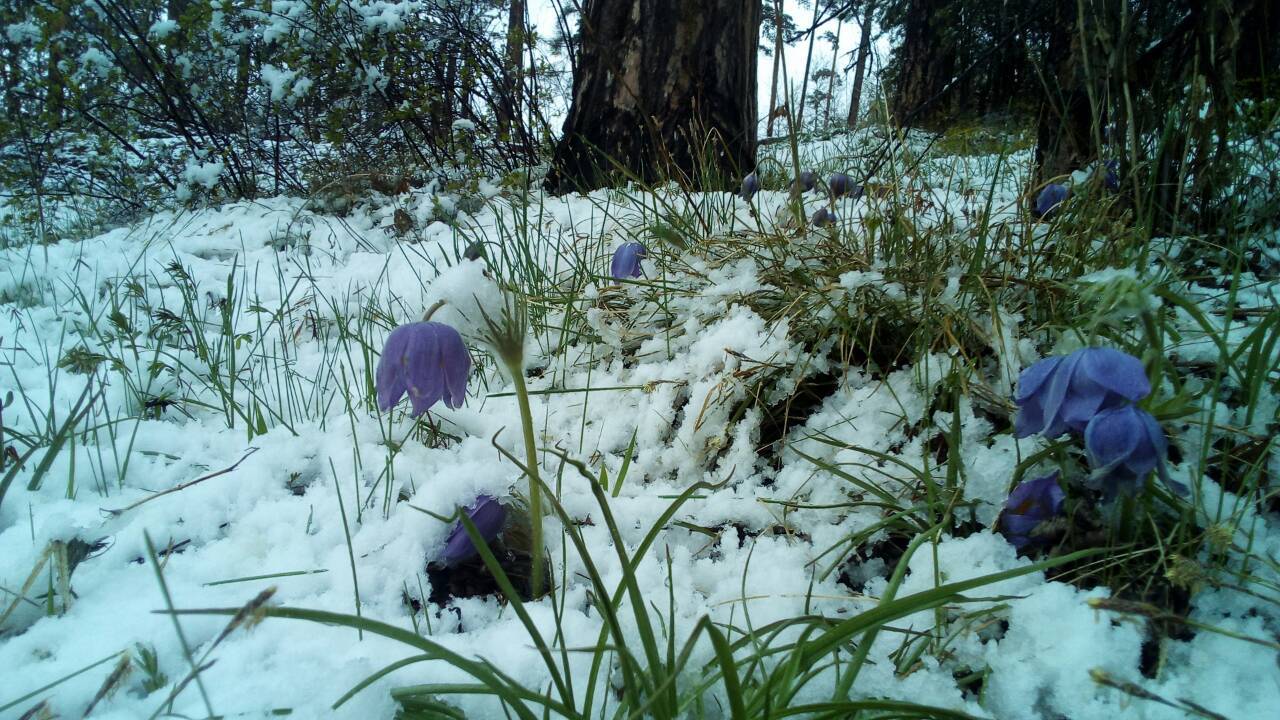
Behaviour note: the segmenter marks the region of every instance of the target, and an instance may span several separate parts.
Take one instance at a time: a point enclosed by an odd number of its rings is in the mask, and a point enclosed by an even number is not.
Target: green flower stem
[[[535,598],[542,594],[543,556],[542,537],[543,514],[541,507],[541,487],[538,468],[538,460],[528,393],[523,374],[523,368],[514,365],[509,366],[516,396],[518,401],[525,447],[527,473],[529,477],[529,510],[531,525],[531,551],[533,555],[531,562],[531,595]]]

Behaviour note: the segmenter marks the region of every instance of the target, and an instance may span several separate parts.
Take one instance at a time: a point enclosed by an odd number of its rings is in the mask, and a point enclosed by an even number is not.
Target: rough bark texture
[[[761,0],[588,0],[582,17],[582,51],[573,85],[573,100],[546,184],[552,192],[585,191],[621,182],[632,176],[648,182],[673,177],[692,187],[723,189],[736,185],[737,175],[755,164],[757,111],[755,87]]]
[[[956,54],[954,46],[944,38],[943,31],[947,25],[948,3],[944,0],[910,0],[903,29],[903,40],[899,51],[901,60],[890,95],[890,112],[894,123],[932,129],[946,125],[948,116],[947,89],[954,77],[956,69]]]

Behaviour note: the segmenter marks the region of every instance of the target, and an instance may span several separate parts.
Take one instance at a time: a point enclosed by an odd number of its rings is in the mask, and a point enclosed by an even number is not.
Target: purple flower
[[[1039,432],[1051,440],[1070,430],[1081,432],[1100,411],[1125,406],[1150,394],[1151,388],[1141,362],[1131,355],[1111,348],[1097,347],[1078,350],[1066,356],[1054,356],[1038,362],[1023,371],[1019,379],[1015,399],[1019,412],[1015,421],[1015,435],[1020,439]]]
[[[828,187],[832,198],[838,198],[847,194],[852,194],[853,189],[860,190],[860,188],[852,182],[850,176],[844,173],[837,172],[832,175],[828,182]]]
[[[1137,490],[1150,472],[1156,469],[1164,483],[1181,495],[1187,492],[1186,486],[1169,478],[1165,464],[1169,444],[1163,429],[1151,414],[1133,405],[1126,405],[1100,412],[1091,419],[1084,431],[1085,449],[1093,470],[1092,480],[1101,482],[1106,497],[1110,499],[1120,491],[1131,494]]]
[[[473,261],[481,259],[485,257],[485,249],[482,242],[477,241],[472,243],[464,250],[463,257],[469,261]]]
[[[1104,180],[1104,184],[1105,188],[1111,191],[1118,191],[1120,186],[1119,171],[1119,160],[1107,160],[1104,164],[1105,173]]]
[[[467,515],[475,525],[481,536],[487,544],[491,544],[502,530],[507,517],[507,509],[494,498],[486,495],[480,495],[466,511]],[[449,534],[441,559],[444,565],[453,566],[476,555],[478,551],[463,525],[460,521]]]
[[[821,227],[833,225],[838,218],[835,213],[825,207],[821,207],[815,212],[810,220],[811,224],[817,227]]]
[[[614,253],[611,264],[611,275],[616,281],[631,277],[640,277],[642,273],[641,262],[647,255],[647,249],[639,242],[628,242],[619,247]]]
[[[797,192],[806,192],[811,190],[815,187],[818,175],[813,171],[806,170],[801,172],[793,185],[793,189]]]
[[[1041,191],[1036,200],[1033,212],[1036,218],[1049,219],[1056,212],[1059,207],[1067,198],[1069,194],[1068,188],[1058,183],[1050,183]]]
[[[388,336],[376,372],[376,382],[378,406],[382,411],[390,410],[407,392],[412,404],[412,416],[417,418],[442,398],[449,408],[460,408],[465,400],[466,386],[471,366],[471,358],[461,336],[453,327],[437,322],[418,322],[399,326]]]
[[[1044,522],[1061,514],[1065,495],[1058,483],[1058,472],[1054,471],[1048,475],[1032,480],[1022,482],[1010,493],[1001,516],[1000,525],[1002,534],[1019,550],[1029,544],[1044,542],[1044,537],[1036,535],[1035,530]]]
[[[741,185],[740,195],[745,200],[750,200],[755,193],[759,191],[761,187],[757,174],[753,171],[744,178]]]

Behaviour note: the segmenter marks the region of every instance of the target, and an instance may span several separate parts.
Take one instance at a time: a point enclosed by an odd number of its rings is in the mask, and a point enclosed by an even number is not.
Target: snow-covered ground
[[[547,668],[515,611],[492,595],[433,603],[426,563],[438,558],[451,527],[419,509],[447,516],[482,493],[509,500],[526,485],[493,441],[521,456],[520,418],[510,382],[485,354],[480,312],[503,305],[495,276],[527,289],[540,318],[525,351],[537,440],[613,477],[630,467],[609,506],[631,551],[677,496],[698,481],[716,484],[683,504],[635,572],[646,601],[681,643],[703,616],[738,631],[808,614],[843,620],[877,607],[889,586],[893,557],[853,552],[876,545],[887,510],[834,468],[908,506],[919,500],[920,477],[942,486],[950,469],[937,458],[954,425],[962,443],[956,518],[911,558],[896,597],[1031,565],[996,529],[1016,464],[1048,444],[1018,439],[965,396],[954,415],[932,407],[972,366],[942,344],[889,366],[838,363],[796,329],[876,299],[910,314],[938,302],[983,329],[991,359],[973,379],[1007,400],[1020,371],[1048,352],[1074,349],[1081,340],[1027,326],[1018,311],[961,297],[962,268],[943,268],[943,281],[928,299],[878,260],[804,294],[812,312],[766,311],[775,296],[796,298],[779,268],[801,274],[826,242],[859,248],[892,199],[873,194],[837,202],[837,230],[787,229],[787,193],[766,189],[752,206],[731,196],[601,192],[584,196],[517,198],[488,184],[484,205],[445,224],[454,201],[425,191],[364,202],[341,218],[301,199],[278,198],[161,215],[87,240],[0,250],[0,400],[9,389],[0,442],[23,454],[27,438],[51,438],[77,407],[89,407],[60,448],[36,451],[0,500],[0,613],[14,605],[0,630],[0,715],[14,717],[43,700],[62,718],[83,714],[124,653],[153,648],[162,679],[137,668],[93,708],[93,717],[253,717],[288,708],[294,717],[390,718],[397,707],[389,688],[473,680],[441,660],[411,664],[379,679],[334,712],[330,706],[363,677],[419,651],[372,633],[274,617],[222,636],[227,616],[166,614],[165,608],[237,608],[274,586],[271,604],[359,614],[420,634],[466,657],[480,656],[530,689],[547,688]],[[1120,683],[1234,718],[1270,717],[1279,705],[1280,521],[1194,472],[1206,429],[1197,416],[1167,426],[1180,455],[1171,472],[1193,488],[1194,523],[1249,548],[1251,584],[1205,584],[1190,598],[1189,619],[1260,643],[1203,630],[1164,639],[1155,669],[1144,674],[1145,622],[1089,606],[1115,589],[1083,589],[1031,572],[979,588],[977,600],[901,617],[875,636],[853,696],[900,700],[994,718],[1184,718],[1185,710],[1120,691]],[[416,320],[439,299],[447,302],[434,318],[460,329],[480,360],[462,409],[432,408],[438,436],[408,417],[406,404],[379,414],[369,385],[382,343],[393,326]],[[981,223],[1047,243],[1048,226],[1025,229],[1018,175],[992,186],[993,158],[956,158],[922,165],[909,188],[914,226],[969,238]],[[582,561],[550,515],[546,532],[564,648],[595,646],[602,619]],[[1180,285],[1234,350],[1280,303],[1277,282],[1244,272],[1232,323],[1226,293],[1212,282]],[[611,588],[624,574],[587,480],[547,451],[541,469],[591,549],[594,566]],[[1235,395],[1194,400],[1218,423],[1264,438],[1276,428],[1275,345],[1261,349],[1265,378],[1251,417]],[[1180,308],[1170,359],[1213,366],[1219,350],[1192,313]],[[644,281],[617,287],[607,276],[611,251],[633,237],[651,246]],[[827,390],[800,424],[777,430],[765,411],[821,377]],[[681,250],[656,242],[651,228],[672,218],[707,218],[709,232]],[[788,257],[766,262],[748,248],[761,229],[780,227]],[[792,701],[828,701],[838,670],[827,666]],[[556,606],[547,597],[525,605],[544,638],[556,635]],[[492,697],[449,696],[471,718],[502,716]],[[584,694],[592,655],[567,654],[576,694]],[[1169,240],[1134,279],[1168,278]],[[843,166],[842,148],[829,143],[805,148],[828,167]],[[1279,266],[1278,237],[1257,242],[1263,268]],[[684,666],[692,676],[715,657],[704,639]],[[475,240],[485,241],[492,268],[459,258]],[[78,550],[92,548],[62,569],[49,547]],[[1280,452],[1270,443],[1265,474],[1280,476]],[[147,549],[147,537],[160,555],[161,585]],[[1005,168],[1027,165],[1024,152],[1005,159]],[[397,209],[414,222],[397,231]],[[708,700],[705,716],[729,712]],[[826,201],[811,193],[806,215]]]

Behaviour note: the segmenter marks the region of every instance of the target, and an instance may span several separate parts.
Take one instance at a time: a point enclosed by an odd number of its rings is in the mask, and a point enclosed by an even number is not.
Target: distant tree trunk
[[[843,21],[842,19],[838,21],[833,43],[833,57],[831,70],[831,74],[829,78],[826,105],[824,112],[824,130],[830,129],[830,114],[832,101],[834,93],[835,79],[837,70],[839,54],[839,39]]]
[[[1077,14],[1075,6],[1057,5],[1053,11],[1045,57],[1045,96],[1039,113],[1036,155],[1039,183],[1083,167],[1095,155],[1093,138],[1096,119],[1090,100],[1084,69],[1086,48],[1081,41],[1082,32],[1077,26]]]
[[[940,15],[948,0],[909,0],[903,31],[903,39],[899,52],[901,57],[890,97],[890,114],[896,124],[923,127],[934,127],[945,124],[949,109],[946,101],[947,89],[954,76],[956,60],[954,45],[942,36],[947,22]]]
[[[847,122],[849,129],[855,129],[860,111],[860,104],[863,88],[866,67],[870,53],[871,44],[872,16],[875,5],[874,0],[866,0],[861,26],[861,34],[857,58],[849,112]]]
[[[633,175],[647,183],[674,176],[697,188],[708,182],[704,170],[720,176],[714,183],[722,189],[736,185],[735,176],[755,164],[757,111],[755,87],[761,4],[751,0],[630,0],[589,0],[584,9],[580,63],[574,79],[573,100],[546,184],[551,191],[596,189]]]
[[[523,77],[522,66],[523,55],[525,0],[511,0],[509,11],[505,53],[506,61],[503,95],[498,113],[498,121],[499,137],[510,138],[512,125],[519,124],[521,116],[521,101]]]
[[[777,104],[777,93],[779,77],[779,70],[782,63],[783,41],[783,13],[781,0],[774,0],[775,26],[775,37],[771,88],[769,106],[767,110],[768,117],[766,135],[772,137],[776,115],[775,111]]]

